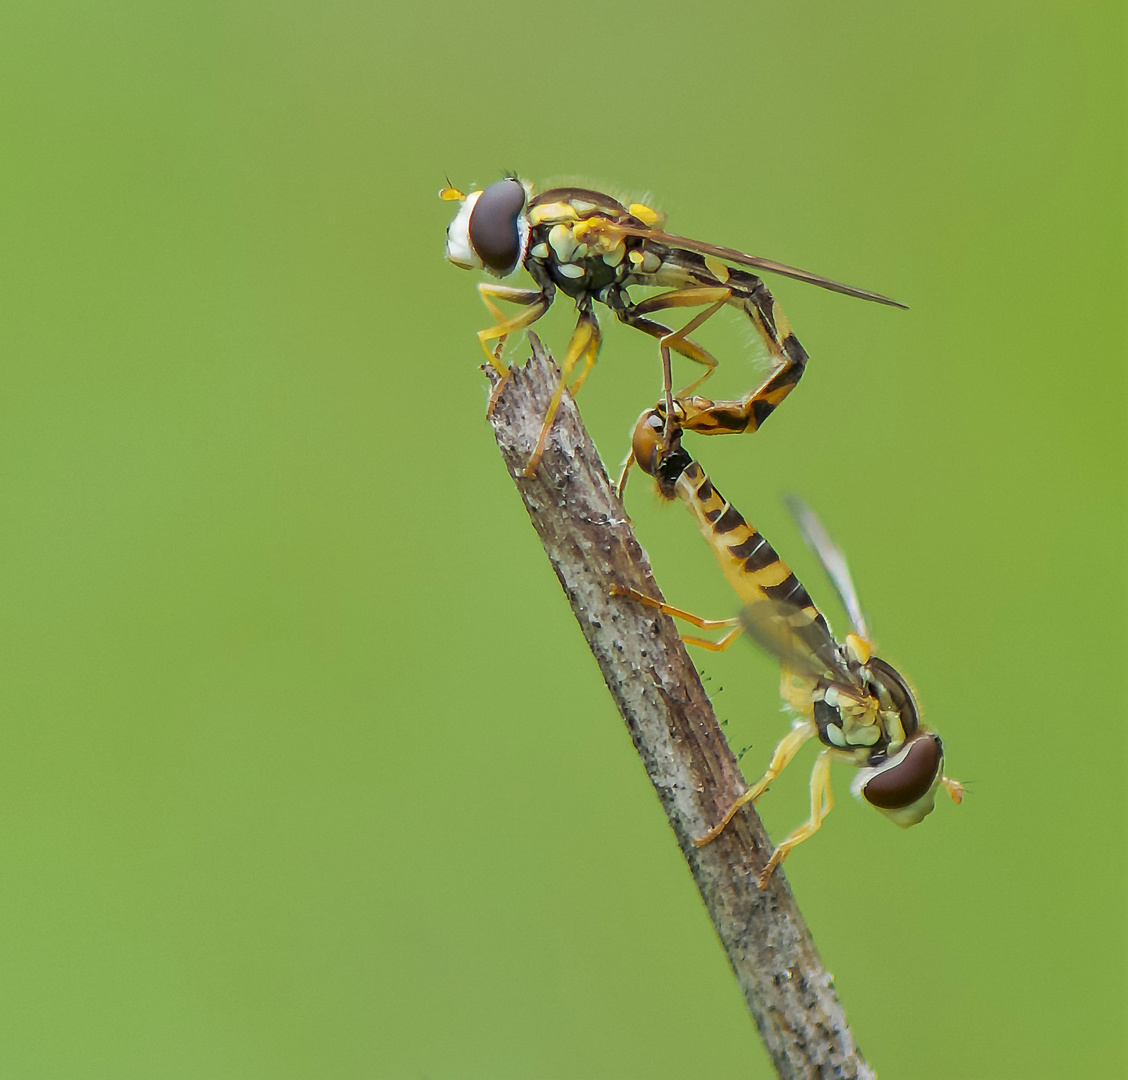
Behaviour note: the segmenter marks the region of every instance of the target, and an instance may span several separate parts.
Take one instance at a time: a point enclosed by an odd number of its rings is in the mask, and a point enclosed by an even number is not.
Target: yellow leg
[[[616,495],[621,503],[625,493],[625,489],[629,475],[631,469],[635,463],[635,457],[633,448],[628,454],[621,467],[620,473],[616,485]]]
[[[811,803],[811,817],[806,823],[795,830],[783,841],[779,844],[759,878],[759,888],[764,889],[775,869],[792,849],[818,831],[824,818],[834,806],[833,795],[830,780],[831,750],[825,748],[819,755],[813,768],[810,781]]]
[[[478,332],[477,337],[489,363],[503,376],[507,375],[507,370],[500,360],[501,351],[507,336],[532,324],[547,311],[550,301],[540,290],[526,290],[484,282],[478,286],[483,303],[498,322],[493,326]],[[494,302],[494,298],[529,307],[528,310],[508,318]],[[489,342],[496,340],[497,344],[491,348]]]
[[[579,375],[573,382],[569,389],[570,393],[575,396],[584,384],[594,365],[601,341],[601,333],[597,323],[593,319],[592,324],[594,339],[590,342],[584,354],[584,365]]]
[[[740,809],[749,802],[754,802],[762,795],[788,764],[798,750],[806,741],[817,733],[817,729],[813,721],[804,721],[797,724],[788,735],[783,738],[777,746],[767,770],[757,783],[737,799],[718,824],[693,841],[698,846],[703,846],[718,837]]]
[[[543,455],[548,432],[553,422],[568,379],[580,358],[584,357],[585,365],[577,382],[582,383],[595,360],[600,342],[600,333],[594,316],[590,311],[582,311],[561,366],[561,376],[547,410],[536,445],[524,472],[526,478],[532,478]]]
[[[681,635],[684,643],[700,647],[710,651],[718,652],[726,650],[740,635],[743,631],[743,626],[737,626],[728,633],[716,640],[697,637],[693,635]],[[722,623],[727,620],[717,622]]]
[[[683,635],[683,641],[714,651],[722,651],[728,648],[744,630],[740,618],[732,618],[720,620],[706,619],[647,596],[629,586],[616,585],[611,585],[611,595],[624,596],[669,615],[684,620],[703,630],[715,630],[725,628],[731,628],[729,633],[717,640],[705,639]]]
[[[679,393],[684,394],[700,385],[716,369],[717,361],[712,355],[687,337],[728,302],[732,295],[731,290],[724,288],[690,287],[649,298],[636,305],[616,309],[616,315],[621,321],[642,331],[657,339],[662,357],[664,398],[668,412],[672,409],[673,396],[669,349],[706,367],[705,373]],[[707,311],[700,313],[684,327],[676,331],[645,317],[650,313],[671,307],[711,305]]]
[[[644,315],[659,310],[677,307],[710,305],[678,330],[667,333],[658,339],[659,346],[663,353],[664,375],[668,370],[669,362],[668,349],[672,348],[681,354],[705,364],[708,368],[700,377],[683,387],[678,393],[678,398],[690,394],[712,374],[716,366],[716,360],[694,343],[688,337],[729,302],[733,295],[731,289],[724,287],[695,287],[675,291],[647,299],[636,306],[636,311]],[[665,388],[668,409],[672,409],[670,380],[667,375]]]
[[[617,317],[626,324],[640,330],[659,341],[669,337],[669,347],[675,352],[708,368],[706,374],[692,384],[697,385],[715,370],[718,362],[712,355],[695,342],[675,336],[678,332],[658,322],[636,315],[637,308],[632,307],[624,311],[616,310]]]

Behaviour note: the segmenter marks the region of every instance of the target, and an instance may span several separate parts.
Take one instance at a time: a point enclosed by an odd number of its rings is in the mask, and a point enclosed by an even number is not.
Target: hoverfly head
[[[526,186],[518,178],[510,176],[498,181],[484,189],[464,195],[449,186],[439,196],[449,201],[460,200],[458,213],[447,229],[446,258],[457,266],[468,269],[484,269],[495,276],[504,277],[514,271],[523,259],[528,242],[529,228],[524,212],[528,197]]]
[[[691,458],[681,445],[681,428],[675,423],[668,443],[666,435],[667,420],[657,409],[650,409],[643,413],[636,424],[632,438],[632,456],[641,469],[656,480],[658,490],[662,497],[671,500],[676,497],[675,486],[679,477],[691,463]]]
[[[852,784],[852,791],[899,826],[908,827],[919,822],[933,810],[936,792],[943,780],[943,747],[940,736],[920,728],[898,751],[862,768]]]

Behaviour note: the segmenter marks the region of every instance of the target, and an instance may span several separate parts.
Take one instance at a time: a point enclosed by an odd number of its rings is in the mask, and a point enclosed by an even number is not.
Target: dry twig
[[[523,476],[559,372],[531,333],[534,355],[526,367],[514,370],[505,381],[490,418],[502,455],[661,802],[780,1078],[872,1078],[874,1074],[857,1050],[843,1010],[781,869],[764,891],[756,881],[772,847],[752,806],[745,808],[717,841],[700,848],[693,844],[745,788],[744,780],[672,620],[629,600],[609,595],[611,584],[629,585],[651,596],[660,596],[648,563],[569,395],[565,396],[534,479]]]

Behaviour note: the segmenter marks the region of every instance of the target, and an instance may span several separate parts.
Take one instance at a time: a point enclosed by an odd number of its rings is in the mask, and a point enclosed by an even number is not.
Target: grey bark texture
[[[555,365],[532,333],[533,357],[507,377],[489,417],[503,458],[667,816],[778,1075],[784,1078],[870,1078],[875,1075],[858,1051],[842,1007],[781,869],[762,891],[756,881],[773,848],[752,806],[746,807],[716,841],[699,848],[692,841],[714,824],[747,786],[671,618],[609,592],[613,584],[627,585],[660,598],[650,567],[569,394],[565,395],[534,478],[523,476],[559,375]]]

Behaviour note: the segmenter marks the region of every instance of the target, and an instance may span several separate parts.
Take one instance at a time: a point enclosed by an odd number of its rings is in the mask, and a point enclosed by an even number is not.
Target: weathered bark
[[[565,395],[534,478],[523,476],[559,373],[531,333],[534,356],[506,379],[490,417],[502,455],[661,802],[780,1078],[870,1078],[874,1074],[857,1050],[843,1010],[782,872],[778,869],[765,891],[756,881],[773,848],[752,806],[745,808],[717,841],[699,848],[693,843],[745,789],[743,777],[673,622],[666,616],[609,592],[612,584],[628,585],[659,598],[649,565],[569,395]]]

